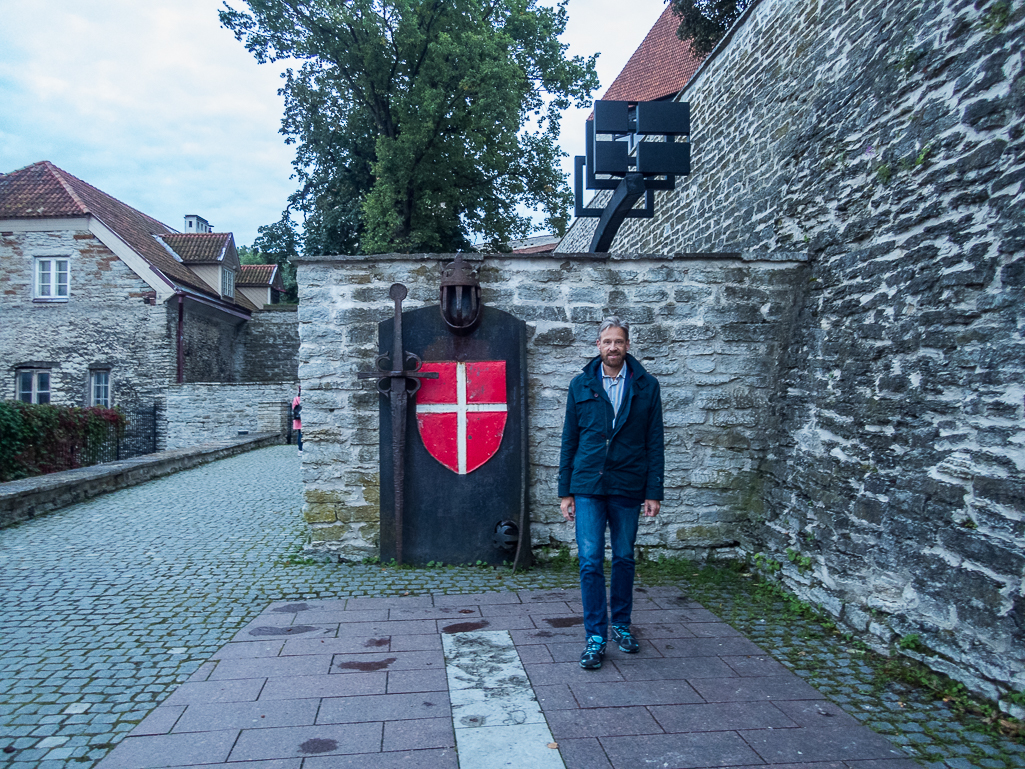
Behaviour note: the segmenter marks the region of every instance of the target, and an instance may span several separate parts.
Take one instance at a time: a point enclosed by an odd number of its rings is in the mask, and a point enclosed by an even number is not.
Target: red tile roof
[[[554,242],[546,244],[521,248],[513,249],[512,253],[517,254],[536,254],[553,252],[559,244],[558,242]]]
[[[280,271],[277,264],[243,264],[240,269],[240,273],[235,285],[248,286],[270,287],[275,290],[284,291],[284,286]]]
[[[217,297],[208,285],[172,254],[158,241],[157,237],[177,234],[173,229],[55,166],[47,160],[0,176],[0,219],[75,217],[91,215],[112,231],[171,283]],[[236,297],[235,304],[247,309],[254,309],[251,303],[243,297]]]
[[[184,234],[169,234],[161,236],[161,240],[175,252],[185,263],[213,263],[220,262],[234,250],[234,241],[231,233],[186,233]]]
[[[672,14],[672,6],[668,4],[645,38],[603,96],[603,100],[626,101],[632,102],[658,100],[673,96],[685,86],[702,61],[692,56],[689,50],[689,42],[679,40],[675,34],[680,20]]]

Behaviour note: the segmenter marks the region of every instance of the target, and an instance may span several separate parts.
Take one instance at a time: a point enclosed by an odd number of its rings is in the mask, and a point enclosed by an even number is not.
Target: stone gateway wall
[[[992,698],[1025,689],[1025,348],[1022,309],[1025,299],[1025,10],[1020,2],[759,0],[751,5],[742,20],[679,97],[692,105],[693,174],[673,192],[658,195],[655,220],[628,220],[612,246],[619,251],[807,249],[810,260],[806,294],[787,345],[770,411],[775,431],[760,476],[764,483],[762,525],[747,529],[741,546],[780,562],[789,585],[881,644],[914,636],[909,653]],[[579,222],[559,247],[574,252],[589,241],[594,222]]]
[[[649,551],[703,557],[714,549],[734,552],[752,511],[760,511],[761,487],[757,470],[770,445],[766,429],[778,366],[807,275],[800,255],[689,255],[672,258],[642,255],[588,256],[488,257],[478,262],[484,303],[514,314],[528,324],[529,500],[534,546],[574,546],[573,528],[561,519],[556,491],[557,469],[568,382],[594,356],[599,321],[613,312],[631,323],[631,353],[662,382],[667,442],[666,497],[662,515],[642,522],[639,545]],[[438,304],[440,266],[454,258],[435,255],[387,255],[370,257],[305,257],[299,260],[300,303],[300,377],[303,384],[305,513],[315,548],[333,550],[350,559],[378,553],[378,399],[373,381],[357,381],[357,372],[374,370],[378,347],[378,323],[394,314],[388,286],[399,281],[410,289],[404,309]]]
[[[235,438],[243,434],[270,433],[285,434],[288,430],[288,408],[298,389],[298,382],[278,382],[253,384],[193,383],[169,386],[166,391],[164,440],[161,444],[161,450],[175,450],[217,440]]]

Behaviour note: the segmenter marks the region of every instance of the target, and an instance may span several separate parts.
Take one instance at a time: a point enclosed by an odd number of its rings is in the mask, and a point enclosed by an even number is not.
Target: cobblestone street
[[[533,570],[524,576],[473,568],[399,570],[367,565],[295,563],[304,537],[298,462],[293,446],[278,446],[245,454],[121,491],[0,531],[0,582],[4,595],[0,633],[0,765],[7,769],[91,768],[201,666],[273,602],[363,596],[475,593],[575,586],[573,571]],[[851,714],[930,767],[948,769],[1025,767],[1023,745],[962,725],[945,706],[922,696],[872,687],[872,668],[844,641],[826,636],[807,621],[789,621],[782,612],[768,616],[739,591],[705,584],[690,594]],[[840,768],[842,764],[802,764],[810,769]]]
[[[444,570],[417,573],[368,566],[284,565],[287,555],[298,551],[303,540],[298,456],[291,445],[259,450],[127,489],[0,531],[0,589],[4,595],[0,628],[0,747],[15,749],[0,756],[5,769],[72,767],[88,769],[270,601],[344,595],[402,594],[407,591],[471,592],[497,588],[492,574],[472,569]],[[541,587],[553,584],[553,578],[535,572],[507,579],[510,587]]]

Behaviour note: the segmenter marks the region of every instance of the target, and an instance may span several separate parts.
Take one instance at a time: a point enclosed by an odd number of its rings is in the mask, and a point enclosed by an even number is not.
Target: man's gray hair
[[[598,340],[604,332],[604,331],[610,328],[619,328],[623,330],[628,342],[629,340],[629,323],[621,319],[617,316],[608,316],[601,324],[598,333]]]

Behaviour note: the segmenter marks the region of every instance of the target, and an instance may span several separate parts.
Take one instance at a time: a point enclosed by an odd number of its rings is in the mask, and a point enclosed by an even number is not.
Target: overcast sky
[[[184,214],[204,215],[219,231],[233,231],[238,245],[251,245],[258,226],[276,221],[295,186],[290,177],[293,152],[278,132],[283,102],[278,94],[280,67],[258,64],[218,21],[219,0],[0,0],[0,172],[6,173],[44,159],[174,228],[182,229]],[[583,55],[599,52],[598,69],[603,94],[665,7],[664,0],[569,0],[569,26],[562,40],[570,44],[570,54]],[[562,146],[570,155],[582,153],[583,122],[588,111],[573,110],[564,118]]]

